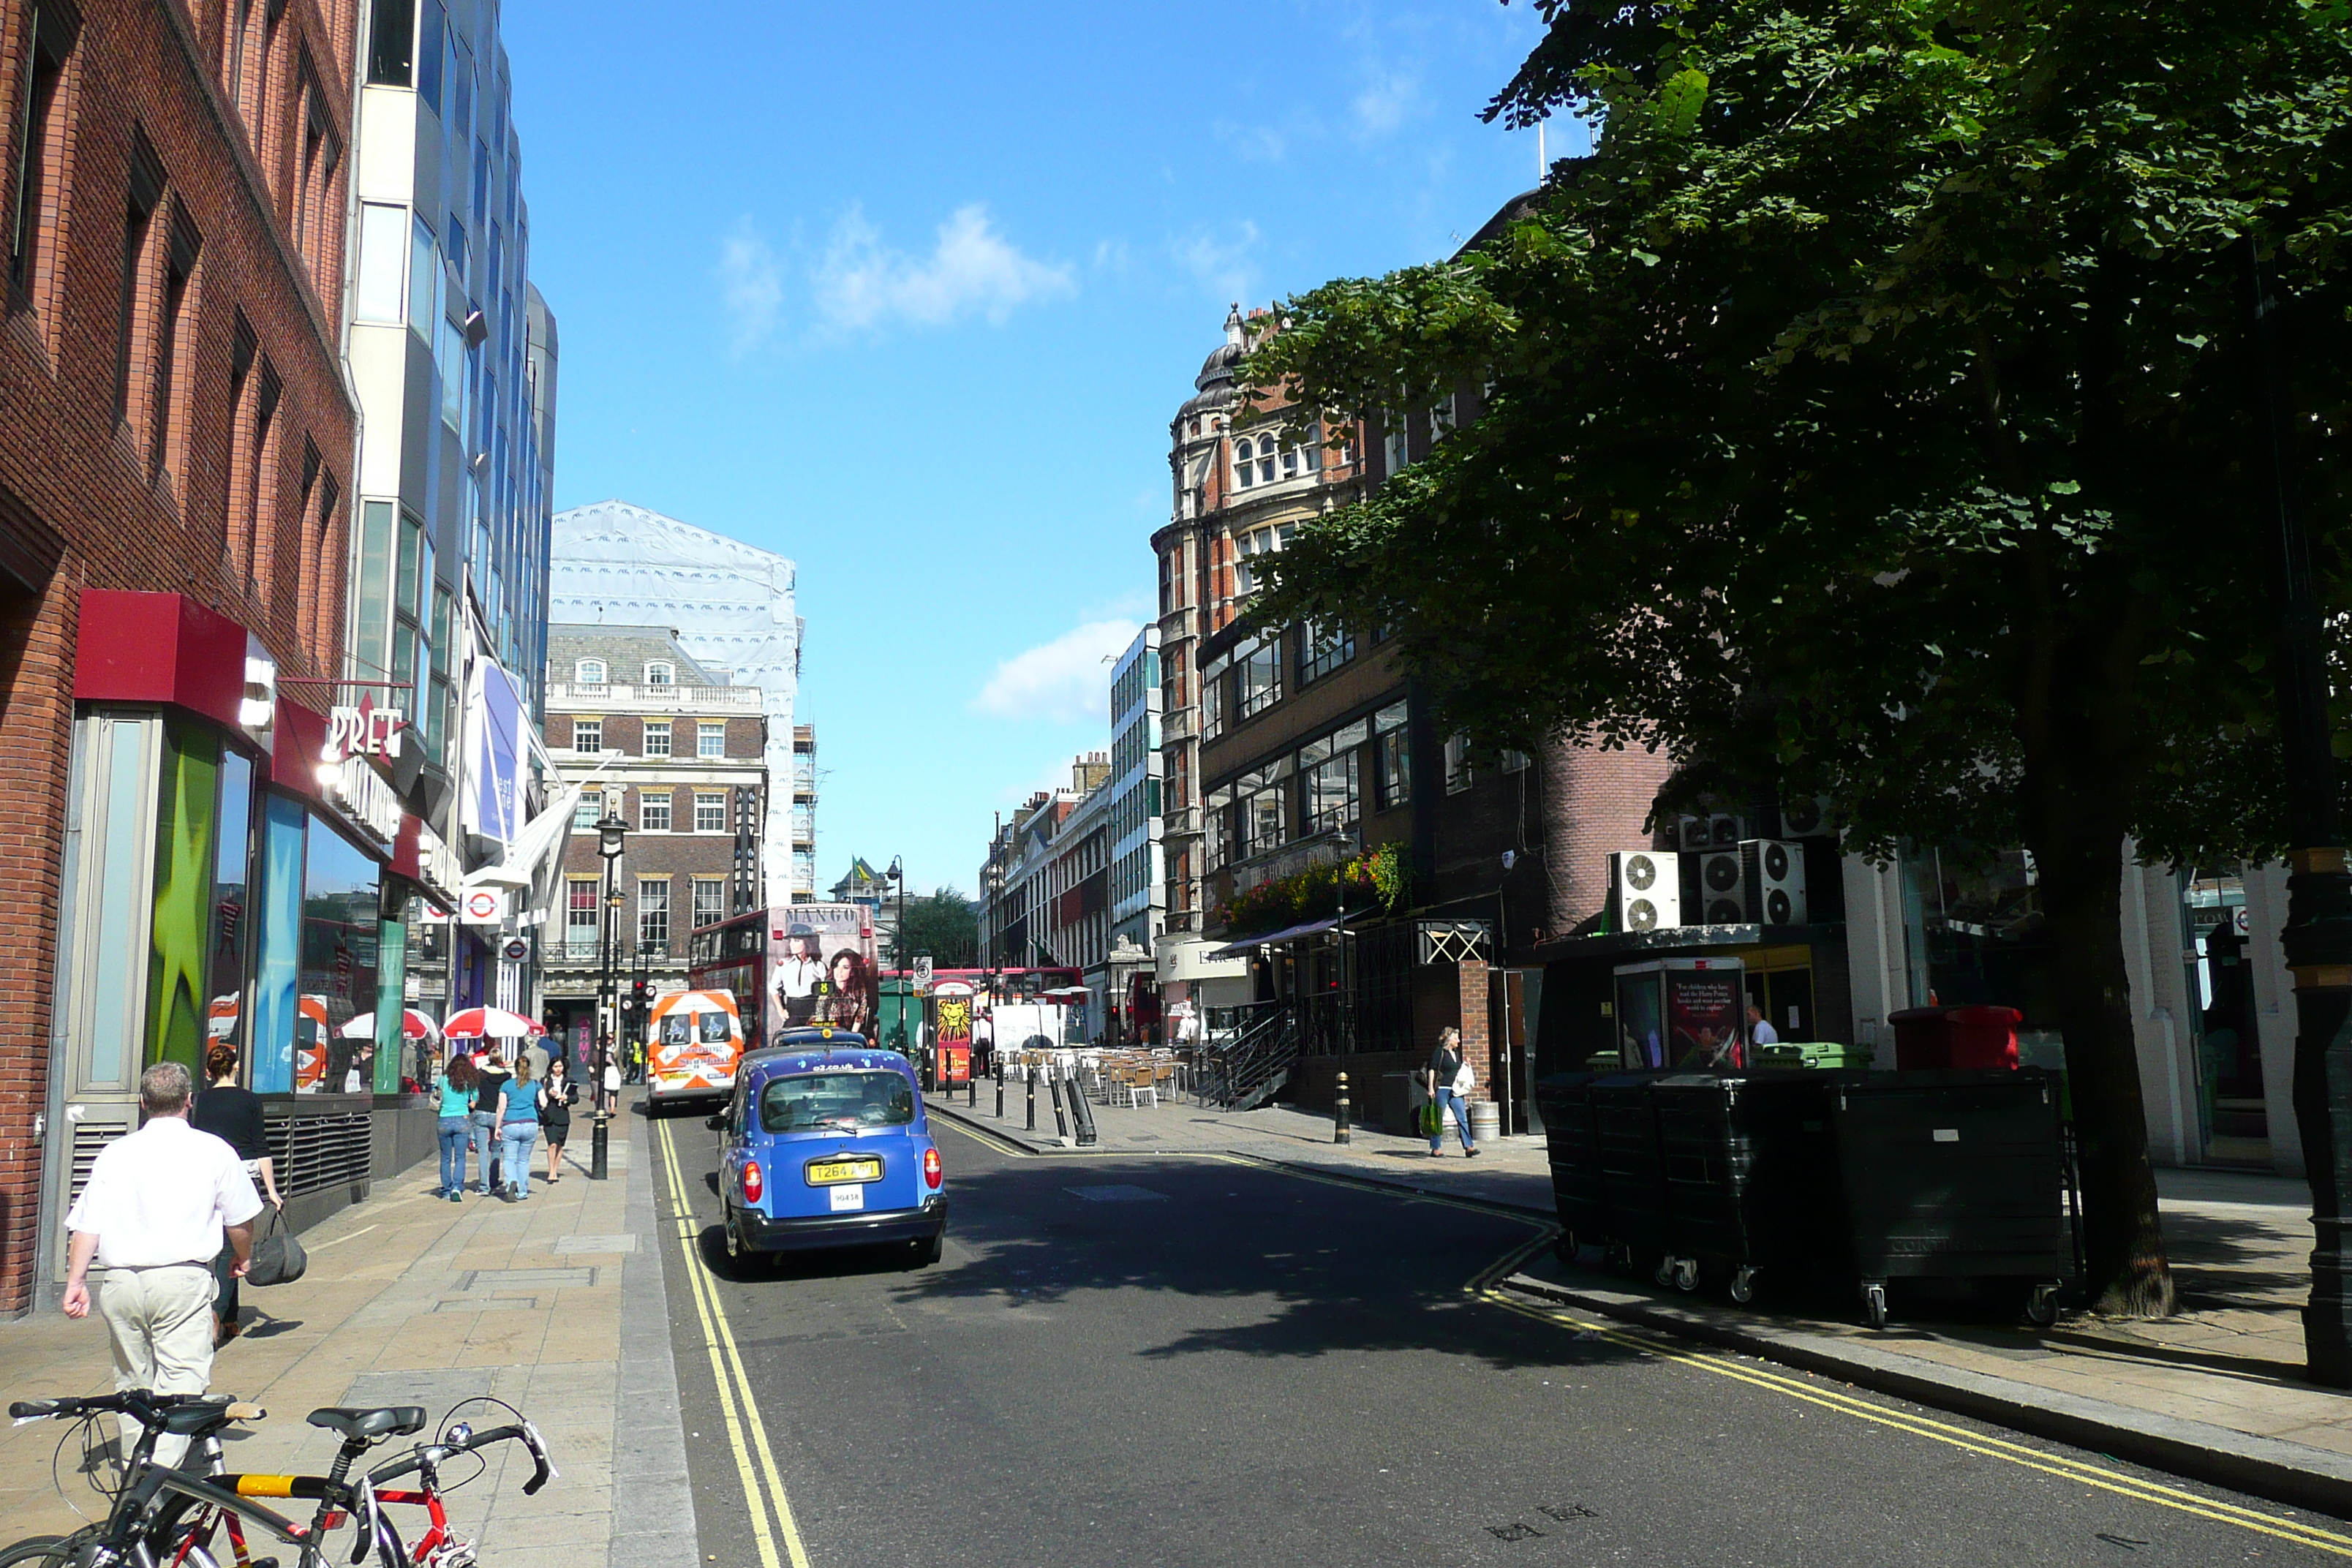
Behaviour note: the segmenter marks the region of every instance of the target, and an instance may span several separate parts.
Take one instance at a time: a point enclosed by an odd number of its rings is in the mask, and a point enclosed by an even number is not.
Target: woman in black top
[[[486,1195],[500,1192],[503,1178],[498,1130],[504,1089],[511,1077],[510,1069],[494,1050],[486,1050],[477,1060],[478,1074],[474,1120],[475,1135],[482,1152],[483,1190]]]
[[[240,1057],[235,1044],[216,1040],[205,1051],[207,1087],[197,1094],[188,1118],[192,1128],[215,1135],[228,1142],[275,1208],[283,1208],[274,1178],[274,1163],[268,1147],[262,1101],[257,1094],[236,1084]],[[226,1244],[213,1263],[218,1289],[215,1304],[216,1347],[240,1332],[238,1291],[234,1247]]]

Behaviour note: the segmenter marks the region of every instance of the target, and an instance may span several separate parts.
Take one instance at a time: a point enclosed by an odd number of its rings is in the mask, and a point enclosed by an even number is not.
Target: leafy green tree
[[[890,961],[893,967],[906,967],[916,957],[929,955],[938,968],[970,968],[978,964],[977,906],[953,887],[943,887],[922,898],[908,900],[905,911],[904,963],[894,956]]]
[[[2249,348],[2247,258],[2258,253],[2292,299],[2294,444],[2330,613],[2343,612],[2352,58],[2340,0],[1538,0],[1548,34],[1486,113],[1520,125],[1564,110],[1598,125],[1592,155],[1557,165],[1532,210],[1463,257],[1373,279],[1339,279],[1294,300],[1244,366],[1251,385],[1297,399],[1273,418],[1381,419],[1462,388],[1484,388],[1476,416],[1362,503],[1301,531],[1259,614],[1386,625],[1454,720],[1494,745],[1565,731],[1597,745],[1643,744],[1842,802],[1856,846],[2025,844],[2034,856],[2082,1145],[2091,1286],[2105,1311],[2170,1310],[2118,920],[2126,844],[2147,859],[2264,858],[2282,846],[2268,548],[2270,493]]]

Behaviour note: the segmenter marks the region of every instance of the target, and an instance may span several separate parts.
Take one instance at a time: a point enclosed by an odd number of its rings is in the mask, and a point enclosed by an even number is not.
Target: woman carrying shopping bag
[[[1440,1041],[1423,1072],[1432,1104],[1425,1115],[1424,1126],[1430,1140],[1430,1157],[1441,1156],[1445,1118],[1449,1110],[1457,1123],[1465,1157],[1476,1157],[1479,1152],[1472,1140],[1468,1098],[1475,1085],[1475,1075],[1461,1049],[1460,1030],[1450,1026],[1441,1031]]]

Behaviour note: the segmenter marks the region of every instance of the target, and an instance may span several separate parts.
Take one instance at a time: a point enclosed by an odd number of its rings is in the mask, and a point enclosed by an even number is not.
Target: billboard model
[[[766,1035],[772,1041],[779,1030],[824,1024],[871,1037],[878,1008],[877,944],[869,906],[851,903],[787,905],[769,910],[769,986],[765,1007]]]

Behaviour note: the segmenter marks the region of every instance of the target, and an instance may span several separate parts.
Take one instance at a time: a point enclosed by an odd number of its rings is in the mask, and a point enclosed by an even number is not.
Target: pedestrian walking
[[[530,1063],[535,1079],[544,1083],[549,1065],[552,1058],[542,1039],[535,1037],[523,1050],[523,1055]]]
[[[1749,1043],[1753,1046],[1771,1045],[1780,1043],[1777,1032],[1759,1005],[1751,1001],[1746,1010]]]
[[[551,1185],[560,1179],[560,1160],[568,1138],[572,1109],[578,1103],[579,1085],[571,1079],[565,1059],[559,1056],[551,1060],[545,1079],[539,1089],[539,1112],[541,1130],[547,1145],[547,1182]]]
[[[1442,1031],[1438,1045],[1423,1071],[1428,1096],[1436,1115],[1427,1125],[1431,1157],[1441,1156],[1446,1119],[1449,1110],[1455,1121],[1465,1157],[1476,1157],[1479,1152],[1472,1140],[1468,1098],[1475,1085],[1475,1076],[1461,1048],[1459,1029],[1449,1026]]]
[[[207,1048],[205,1059],[208,1086],[196,1096],[188,1118],[190,1125],[226,1142],[243,1163],[248,1177],[258,1184],[270,1208],[282,1210],[283,1203],[274,1181],[274,1161],[268,1147],[262,1102],[258,1096],[236,1083],[240,1065],[238,1047],[226,1041],[215,1041]],[[240,1333],[239,1279],[234,1247],[225,1240],[212,1264],[216,1287],[215,1345],[224,1343]]]
[[[434,1080],[438,1100],[437,1136],[440,1152],[440,1185],[434,1196],[461,1203],[466,1184],[469,1148],[473,1136],[472,1116],[478,1073],[471,1057],[459,1053],[452,1057],[444,1070]]]
[[[504,1086],[511,1079],[509,1069],[494,1052],[486,1052],[477,1060],[477,1079],[472,1121],[473,1133],[481,1152],[481,1191],[487,1195],[495,1195],[502,1190],[501,1150],[499,1143]]]
[[[72,1320],[88,1316],[92,1305],[88,1278],[94,1267],[100,1275],[97,1305],[110,1330],[118,1392],[143,1388],[163,1394],[202,1394],[209,1387],[214,1353],[215,1283],[211,1262],[226,1245],[232,1253],[232,1275],[242,1278],[250,1258],[254,1219],[262,1205],[243,1162],[226,1141],[190,1126],[192,1078],[184,1065],[167,1061],[147,1067],[139,1082],[144,1125],[103,1148],[93,1163],[89,1182],[65,1216],[70,1240],[62,1309]],[[186,1437],[165,1436],[153,1455],[159,1464],[176,1467],[187,1448]],[[137,1422],[126,1415],[120,1419],[124,1458],[142,1434]]]
[[[540,1126],[539,1086],[535,1084],[528,1058],[517,1061],[513,1072],[502,1084],[499,1131],[505,1177],[500,1195],[510,1203],[530,1195],[530,1157]]]

